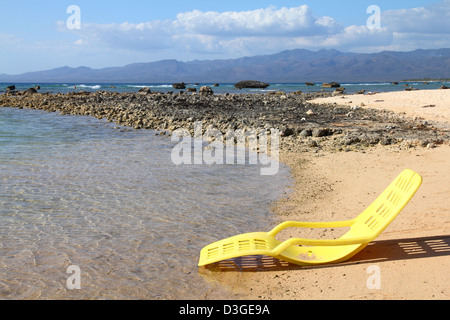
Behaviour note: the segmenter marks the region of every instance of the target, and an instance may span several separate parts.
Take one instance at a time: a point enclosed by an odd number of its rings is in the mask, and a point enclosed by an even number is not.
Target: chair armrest
[[[293,238],[288,240],[284,242],[279,245],[271,251],[276,255],[278,255],[288,248],[295,245],[314,246],[337,246],[352,245],[370,243],[373,239],[370,237],[361,237],[359,238],[340,239],[332,240],[325,240],[309,239]]]
[[[281,224],[276,227],[269,232],[269,236],[270,235],[274,237],[283,230],[287,228],[324,228],[322,229],[328,228],[332,228],[351,227],[355,223],[355,219],[352,220],[343,221],[327,222],[302,222],[288,221]]]

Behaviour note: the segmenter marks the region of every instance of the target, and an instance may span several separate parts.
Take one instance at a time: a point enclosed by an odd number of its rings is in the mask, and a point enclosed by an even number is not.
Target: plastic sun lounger
[[[303,266],[337,263],[342,262],[352,257],[363,249],[371,242],[376,239],[397,216],[412,198],[422,183],[422,177],[413,171],[408,169],[401,173],[373,203],[355,219],[347,221],[331,222],[297,222],[289,221],[281,224],[268,233],[262,232],[243,234],[214,243],[203,248],[200,254],[199,267],[225,260],[246,256],[269,256],[284,261]],[[293,238],[283,242],[278,240],[274,237],[286,228],[339,228],[342,227],[350,227],[349,231],[337,240],[320,240]]]

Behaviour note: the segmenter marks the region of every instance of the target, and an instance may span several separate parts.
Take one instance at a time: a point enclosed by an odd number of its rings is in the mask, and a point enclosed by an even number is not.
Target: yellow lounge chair
[[[229,238],[212,244],[202,249],[198,266],[203,266],[224,260],[245,256],[268,256],[299,265],[317,265],[343,262],[358,253],[379,236],[404,208],[414,195],[422,183],[422,177],[418,174],[411,170],[404,170],[371,205],[356,218],[348,221],[332,222],[321,222],[317,223],[288,221],[281,224],[269,232],[249,233]],[[331,228],[350,227],[349,231],[337,240],[320,240],[293,238],[283,242],[278,240],[274,237],[284,229],[293,227],[304,228]]]

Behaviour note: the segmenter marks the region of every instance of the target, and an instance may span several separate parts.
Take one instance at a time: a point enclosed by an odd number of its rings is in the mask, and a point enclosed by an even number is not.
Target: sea
[[[0,110],[0,299],[67,299],[186,300],[207,299],[220,290],[217,284],[199,271],[197,265],[201,249],[212,242],[241,233],[270,230],[277,221],[270,210],[273,203],[288,194],[292,183],[289,168],[281,164],[277,175],[263,176],[258,164],[175,165],[170,157],[176,143],[168,137],[149,130],[135,130],[97,119],[83,116],[63,115],[38,110],[6,108]],[[64,93],[76,91],[100,91],[135,92],[145,86],[156,92],[175,91],[170,84],[70,84],[39,84],[41,92]],[[237,90],[230,84],[221,84],[213,89],[217,93],[248,93],[276,91],[294,92],[300,90],[306,92],[321,91],[321,85],[307,86],[303,84],[275,84],[264,90],[254,89]],[[343,84],[350,91],[389,91],[402,90],[403,84],[378,83],[362,84]],[[417,88],[437,88],[448,83],[431,82],[427,84],[419,82],[409,84]],[[27,89],[38,84],[15,84],[17,90]],[[187,84],[193,88],[209,84]],[[8,84],[0,84],[0,89],[5,90]]]
[[[21,83],[17,84],[9,83],[0,83],[0,93],[5,92],[8,85],[15,85],[17,90],[26,90],[31,87],[40,86],[39,92],[64,93],[79,91],[95,92],[102,91],[109,91],[123,93],[132,93],[146,87],[150,88],[154,92],[159,92],[163,93],[185,91],[187,90],[175,90],[171,84],[167,83],[142,83],[138,84],[126,83],[117,84],[103,83],[63,83],[59,84],[51,83]],[[186,88],[194,88],[198,90],[203,86],[210,86],[213,90],[215,94],[224,94],[228,93],[232,94],[247,93],[267,93],[275,91],[282,91],[288,93],[300,91],[307,93],[320,92],[322,91],[329,92],[336,90],[332,88],[322,88],[322,83],[316,83],[312,85],[308,85],[304,83],[274,83],[264,89],[252,88],[239,90],[231,83],[218,84],[215,87],[213,83],[186,83]],[[372,92],[382,92],[403,91],[407,87],[421,90],[432,89],[437,89],[443,85],[450,86],[450,81],[404,81],[399,83],[387,82],[349,83],[340,83],[341,86],[345,88],[345,92],[351,94],[359,92],[363,90],[367,93]]]
[[[150,130],[135,130],[90,117],[62,115],[29,109],[0,108],[0,299],[63,300],[81,299],[132,300],[180,300],[207,299],[223,289],[200,272],[197,266],[201,249],[208,244],[240,233],[270,230],[275,222],[269,207],[286,193],[291,183],[288,167],[281,165],[277,175],[261,176],[261,165],[240,164],[212,165],[175,165],[171,160],[171,153],[177,143]]]

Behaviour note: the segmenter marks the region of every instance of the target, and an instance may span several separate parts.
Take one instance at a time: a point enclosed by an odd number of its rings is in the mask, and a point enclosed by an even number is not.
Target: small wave
[[[172,88],[172,85],[164,84],[166,85],[127,85],[127,87],[132,88],[143,88],[147,87],[154,88]]]
[[[381,86],[392,85],[392,83],[349,83],[345,84],[340,84],[343,86]]]
[[[172,88],[172,85],[153,85],[150,87],[161,88]]]
[[[127,87],[132,88],[143,88],[148,87],[150,86],[140,85],[127,85]]]
[[[269,89],[248,89],[248,91],[253,92],[276,92],[279,90]]]
[[[82,88],[87,88],[96,90],[101,88],[101,85],[95,85],[91,86],[82,84],[81,85],[77,85],[77,87]]]

